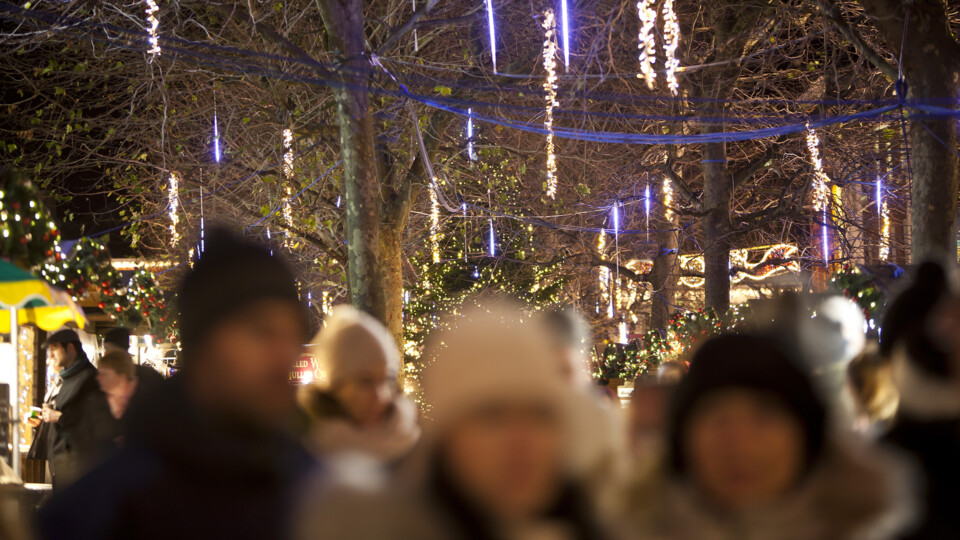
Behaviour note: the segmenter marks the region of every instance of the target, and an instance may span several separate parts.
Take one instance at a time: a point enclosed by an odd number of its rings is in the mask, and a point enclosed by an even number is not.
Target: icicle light
[[[218,163],[221,161],[221,157],[220,140],[218,126],[218,122],[216,112],[213,116],[214,124],[214,154],[215,162]]]
[[[493,69],[493,73],[497,74],[496,43],[496,36],[494,16],[492,2],[492,0],[486,0],[486,9],[487,13],[489,37],[491,54]]]
[[[544,14],[542,25],[545,31],[545,38],[543,48],[543,65],[548,77],[543,85],[546,96],[546,107],[544,125],[547,135],[546,193],[551,199],[555,198],[557,183],[556,172],[557,168],[554,147],[553,118],[553,108],[559,105],[556,99],[557,91],[556,57],[557,51],[555,16],[553,10],[548,8]]]
[[[179,206],[179,179],[176,173],[171,173],[169,178],[168,201],[169,215],[170,219],[171,243],[174,247],[179,242],[180,236],[177,227],[179,220],[178,210]]]
[[[624,345],[628,344],[628,330],[626,321],[621,321],[618,326],[619,332],[619,340],[620,344],[624,344]]]
[[[492,217],[489,221],[489,248],[491,257],[496,257],[496,241],[493,222]]]
[[[569,70],[569,31],[568,0],[561,0],[561,19],[562,17],[561,25],[563,37],[563,50],[565,69]]]
[[[825,265],[829,265],[830,256],[829,233],[828,218],[829,220],[829,211],[827,206],[825,205],[823,209],[822,233],[823,255]]]
[[[677,17],[674,8],[674,0],[664,0],[662,11],[664,22],[664,43],[663,47],[664,51],[666,68],[665,72],[665,76],[668,87],[673,95],[677,97],[679,86],[676,76],[676,72],[679,67],[679,61],[676,56],[676,52],[679,45],[680,37],[680,29]]]
[[[146,11],[148,27],[148,43],[151,45],[147,52],[152,55],[157,56],[161,55],[161,50],[158,37],[159,20],[156,15],[159,10],[157,3],[153,0],[145,0],[147,7]]]
[[[468,108],[468,115],[466,131],[467,137],[467,148],[468,158],[472,161],[474,161],[478,158],[474,150],[473,137],[474,139],[474,131],[472,115],[472,108]]]
[[[654,67],[656,60],[655,54],[656,46],[654,36],[654,31],[657,14],[655,7],[656,0],[639,0],[636,5],[640,22],[640,28],[638,39],[640,72],[637,76],[645,80],[649,89],[654,89],[656,74]]]
[[[414,44],[414,48],[415,52],[419,52],[419,47],[418,34],[416,29],[413,30]],[[416,0],[411,0],[413,14],[416,12]]]
[[[820,141],[818,136],[814,130],[808,128],[806,136],[807,147],[810,154],[815,176],[813,188],[813,202],[815,210],[822,210],[826,208],[827,198],[829,190],[828,185],[830,179],[823,170],[823,164],[820,156],[819,147]]]
[[[439,240],[439,222],[440,206],[437,193],[437,179],[434,178],[430,190],[431,208],[430,231],[432,258],[434,263],[440,263]]]

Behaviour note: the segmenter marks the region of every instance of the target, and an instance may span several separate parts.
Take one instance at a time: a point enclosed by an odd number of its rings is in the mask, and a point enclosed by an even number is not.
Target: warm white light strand
[[[679,85],[676,76],[676,72],[679,67],[679,61],[676,56],[676,52],[679,45],[680,37],[680,30],[679,23],[674,8],[674,0],[664,0],[662,11],[664,22],[664,42],[663,46],[666,67],[665,74],[665,78],[669,89],[675,97],[678,93]]]
[[[555,15],[549,7],[544,13],[542,25],[545,31],[545,38],[543,48],[543,65],[548,77],[543,85],[546,96],[546,107],[544,125],[547,135],[546,151],[547,155],[546,172],[546,193],[551,199],[555,198],[557,183],[556,173],[557,169],[554,147],[553,118],[553,109],[560,104],[556,101],[557,91],[556,57],[557,51]]]
[[[158,37],[159,20],[156,15],[159,10],[157,3],[153,0],[145,0],[147,7],[146,11],[148,27],[148,42],[151,46],[147,52],[152,55],[158,56],[161,55],[161,49]]]
[[[887,201],[883,201],[881,207],[880,222],[881,228],[879,252],[879,257],[882,262],[888,259],[890,252],[890,233],[891,223],[889,210]]]
[[[655,84],[656,74],[654,67],[656,61],[654,31],[657,15],[655,8],[656,0],[638,0],[636,5],[640,22],[640,28],[638,39],[640,72],[636,76],[646,80],[648,88],[653,89]]]
[[[663,197],[664,215],[666,220],[671,220],[673,215],[672,205],[673,203],[673,189],[671,184],[669,178],[664,178],[662,186]]]
[[[430,232],[432,259],[434,263],[440,263],[439,240],[439,220],[440,206],[437,193],[437,180],[435,177],[430,188],[431,209]]]
[[[168,199],[168,205],[170,221],[171,240],[171,244],[175,246],[179,242],[180,236],[177,227],[179,220],[178,210],[179,206],[179,178],[175,172],[170,174],[169,180]]]
[[[815,210],[823,210],[826,206],[829,190],[828,186],[830,179],[823,170],[823,164],[820,155],[819,147],[820,141],[818,136],[814,130],[808,128],[806,136],[807,147],[810,154],[815,176],[813,186],[813,202]]]
[[[285,181],[285,198],[282,211],[284,219],[288,227],[293,227],[293,221],[291,199],[293,194],[290,184],[293,181],[294,173],[293,165],[294,161],[294,147],[293,149],[294,138],[292,130],[287,128],[282,131],[283,145],[284,150],[282,170]],[[289,247],[291,243],[289,239],[290,234],[289,229],[286,231],[284,244]]]

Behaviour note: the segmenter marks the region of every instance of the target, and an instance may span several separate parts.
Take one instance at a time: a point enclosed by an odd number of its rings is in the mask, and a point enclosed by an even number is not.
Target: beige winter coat
[[[623,521],[623,537],[648,540],[881,540],[892,538],[910,522],[909,477],[896,458],[873,450],[857,449],[855,454],[847,445],[832,444],[820,465],[798,489],[780,502],[761,509],[735,514],[721,512],[712,508],[699,497],[690,486],[666,476],[662,467],[649,478],[639,480],[626,499],[629,508]]]

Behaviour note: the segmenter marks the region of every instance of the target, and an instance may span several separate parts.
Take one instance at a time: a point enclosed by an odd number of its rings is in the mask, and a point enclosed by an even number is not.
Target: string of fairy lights
[[[679,85],[676,75],[676,72],[679,67],[679,60],[676,56],[676,52],[679,46],[680,36],[680,29],[678,19],[674,9],[674,0],[664,0],[662,11],[664,23],[664,30],[663,34],[664,44],[663,46],[665,58],[665,78],[669,89],[674,96],[678,95]]]
[[[179,216],[178,212],[180,203],[179,188],[179,178],[176,172],[171,172],[168,181],[168,204],[170,221],[171,245],[175,246],[179,243],[180,235],[178,230]]]
[[[147,22],[148,42],[150,47],[147,51],[152,57],[161,55],[161,49],[158,36],[159,26],[159,19],[157,15],[159,8],[155,0],[145,0],[147,7],[145,11]]]
[[[640,27],[638,36],[639,58],[639,69],[638,78],[645,80],[649,89],[653,90],[656,80],[656,72],[654,68],[656,61],[656,46],[654,36],[654,32],[657,15],[655,7],[656,0],[638,0],[636,5],[640,22]]]
[[[545,36],[543,48],[543,66],[547,74],[543,87],[545,91],[546,106],[544,123],[544,127],[547,133],[546,140],[546,193],[549,198],[554,199],[556,194],[557,184],[557,165],[554,144],[553,121],[553,113],[554,107],[558,106],[557,97],[557,89],[556,58],[557,52],[556,29],[554,11],[549,8],[544,13],[542,25],[545,32]]]
[[[292,129],[286,128],[282,131],[283,157],[282,173],[286,181],[284,184],[285,200],[282,212],[284,220],[288,228],[294,226],[291,198],[292,194],[291,184],[294,178],[294,137]],[[285,247],[292,247],[292,243],[290,239],[290,235],[286,233],[284,243]]]

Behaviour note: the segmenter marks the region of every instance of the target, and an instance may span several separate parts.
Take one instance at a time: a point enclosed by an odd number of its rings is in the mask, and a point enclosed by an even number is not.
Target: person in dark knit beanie
[[[217,325],[257,301],[267,299],[281,300],[297,306],[301,313],[300,324],[303,337],[302,342],[306,343],[311,336],[309,318],[301,303],[293,275],[280,258],[271,255],[267,249],[242,240],[223,229],[216,229],[207,237],[205,250],[199,260],[178,286],[176,304],[183,355],[187,360]]]
[[[138,404],[131,400],[125,419],[123,446],[112,458],[45,505],[38,521],[42,538],[125,538],[154,539],[181,538],[284,539],[290,537],[291,512],[304,480],[310,477],[314,461],[298,441],[295,389],[289,378],[309,336],[309,320],[298,296],[293,276],[280,259],[271,257],[268,251],[221,230],[207,236],[205,253],[181,281],[177,302],[182,340],[183,368]],[[148,510],[164,500],[164,514]]]
[[[668,417],[666,452],[662,465],[638,479],[624,498],[629,508],[622,520],[632,538],[688,539],[697,538],[775,538],[784,540],[819,539],[889,538],[902,528],[907,516],[897,460],[874,450],[854,449],[831,434],[826,407],[800,363],[771,338],[751,334],[719,336],[704,343],[694,354],[689,371],[676,388]]]
[[[745,390],[771,397],[798,422],[802,429],[804,440],[804,455],[807,470],[818,459],[822,450],[826,427],[826,408],[800,364],[784,352],[776,341],[767,338],[743,335],[727,335],[708,341],[695,354],[688,373],[676,389],[668,423],[668,434],[671,449],[670,463],[675,473],[684,474],[687,469],[687,460],[683,454],[685,431],[691,415],[706,398],[725,390]]]

